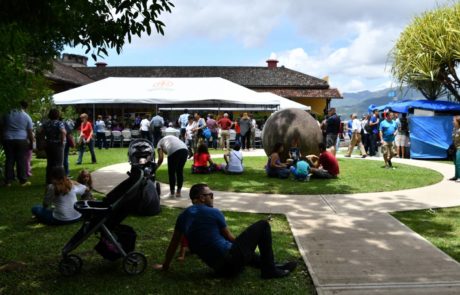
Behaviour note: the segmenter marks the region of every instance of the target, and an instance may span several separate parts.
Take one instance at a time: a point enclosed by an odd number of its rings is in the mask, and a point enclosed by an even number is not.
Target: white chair
[[[110,146],[112,146],[112,134],[111,130],[107,130],[103,133],[105,133],[105,138],[107,142],[107,147]]]
[[[132,137],[131,130],[127,129],[123,130],[122,129],[121,135],[122,133],[122,147],[123,147],[125,142],[129,143],[128,144],[129,146],[129,144],[132,139]]]
[[[133,139],[136,138],[140,138],[140,131],[136,129],[132,129],[134,130],[131,130],[131,136]]]
[[[112,132],[112,141],[111,146],[113,147],[117,142],[119,146],[122,146],[123,140],[122,134],[121,131],[117,131],[115,130],[113,131]]]
[[[255,148],[262,148],[262,137],[261,139],[262,134],[262,130],[258,129],[255,130],[254,149]]]
[[[235,143],[236,139],[236,134],[235,130],[231,129],[229,131],[229,137],[230,147],[233,147]]]

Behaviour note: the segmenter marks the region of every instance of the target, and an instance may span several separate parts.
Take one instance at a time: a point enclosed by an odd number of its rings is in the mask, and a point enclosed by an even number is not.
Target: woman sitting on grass
[[[225,165],[224,163],[222,168],[225,173],[232,174],[239,174],[243,173],[244,169],[243,164],[243,156],[241,151],[240,150],[240,146],[237,142],[232,149],[224,155],[224,159],[226,163]]]
[[[203,143],[198,146],[197,151],[194,155],[194,162],[192,166],[192,174],[205,174],[216,171],[220,171],[221,170],[220,166],[215,164],[212,160],[210,155],[208,151],[208,148],[206,144]],[[207,166],[209,162],[210,166]]]
[[[53,167],[51,171],[51,184],[48,185],[46,194],[44,198],[43,205],[35,205],[32,209],[32,214],[37,218],[39,222],[50,225],[60,225],[72,223],[78,221],[82,215],[73,208],[74,204],[77,200],[77,195],[82,195],[89,190],[86,186],[72,181],[66,177],[63,167]]]
[[[272,152],[268,159],[267,165],[265,166],[266,172],[269,177],[288,178],[290,174],[290,170],[288,169],[288,165],[285,163],[281,163],[280,154],[284,152],[284,147],[282,143],[279,142],[275,144]]]

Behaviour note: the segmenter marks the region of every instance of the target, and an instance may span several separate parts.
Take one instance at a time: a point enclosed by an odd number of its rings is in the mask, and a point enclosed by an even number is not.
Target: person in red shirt
[[[194,162],[192,166],[192,173],[195,174],[204,174],[220,170],[220,166],[215,164],[212,160],[210,154],[209,154],[207,145],[203,143],[198,146],[197,151],[194,155]],[[209,162],[210,166],[207,166]]]
[[[88,145],[91,155],[92,162],[93,164],[97,163],[94,149],[93,128],[91,123],[88,120],[88,116],[85,112],[80,115],[81,122],[82,121],[80,129],[80,134],[79,141],[80,145],[79,150],[79,154],[78,159],[76,164],[79,165],[82,163],[82,158],[84,153],[86,149],[86,145]]]
[[[217,123],[219,127],[221,130],[221,141],[220,145],[224,150],[224,148],[228,150],[230,149],[230,130],[233,124],[233,122],[227,117],[230,116],[226,113],[224,113],[224,115]]]
[[[315,155],[311,155],[307,156],[311,163],[311,170],[310,170],[314,177],[319,178],[323,178],[327,179],[336,178],[339,174],[339,165],[337,160],[331,152],[327,150],[325,144],[321,142],[318,146],[320,150],[320,153],[319,157]]]
[[[239,123],[237,119],[235,119],[234,122],[234,128],[236,133],[235,142],[236,143],[240,144],[241,146],[241,129]]]

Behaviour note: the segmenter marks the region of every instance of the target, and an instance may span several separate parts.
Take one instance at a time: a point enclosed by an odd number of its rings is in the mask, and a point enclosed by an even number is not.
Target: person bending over
[[[326,149],[325,143],[319,143],[320,154],[319,157],[315,155],[310,155],[306,157],[310,161],[311,165],[310,170],[314,177],[319,178],[327,178],[325,179],[337,178],[339,172],[339,168],[338,161],[332,153]]]
[[[287,276],[296,266],[296,262],[290,262],[283,264],[275,264],[272,246],[271,226],[267,220],[260,220],[250,226],[235,238],[228,228],[225,218],[221,211],[213,207],[214,194],[206,184],[200,183],[192,186],[190,190],[190,197],[195,204],[186,209],[178,216],[172,238],[167,249],[163,264],[155,264],[153,269],[168,270],[183,235],[188,239],[190,250],[195,254],[218,274],[222,276],[233,276],[239,274],[247,264],[261,269],[261,277],[267,279]],[[254,252],[257,247],[259,248],[260,256]]]
[[[181,191],[183,183],[183,169],[187,160],[188,151],[186,146],[184,142],[177,137],[170,135],[166,136],[159,140],[157,147],[158,157],[157,168],[159,168],[163,162],[165,153],[167,156],[168,173],[170,189],[170,193],[169,197],[181,197]],[[177,190],[175,190],[176,186],[176,180],[177,182]]]

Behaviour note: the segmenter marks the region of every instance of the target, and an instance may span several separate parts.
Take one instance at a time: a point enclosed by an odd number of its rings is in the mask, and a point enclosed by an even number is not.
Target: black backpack
[[[369,121],[365,124],[364,129],[368,134],[372,133],[372,131],[373,127],[369,124],[370,122]]]

